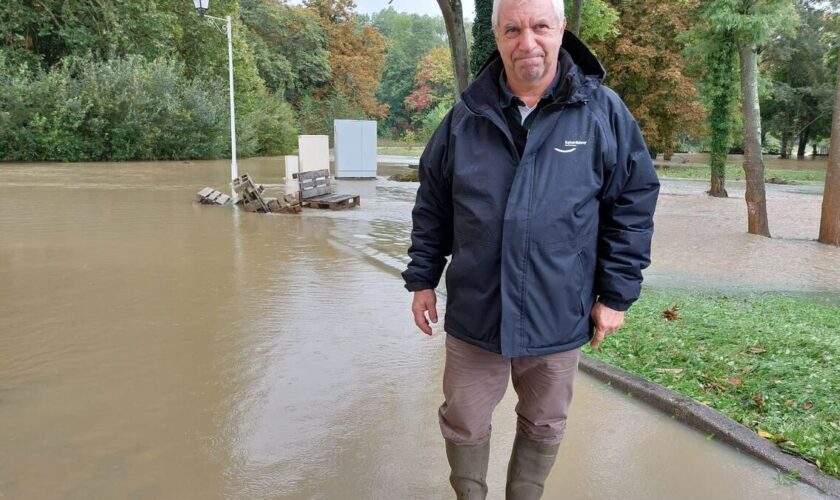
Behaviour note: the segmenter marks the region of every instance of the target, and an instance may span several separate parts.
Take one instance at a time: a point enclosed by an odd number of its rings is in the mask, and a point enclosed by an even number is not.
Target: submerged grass
[[[825,182],[826,170],[792,170],[772,168],[765,168],[765,180],[772,183],[789,184],[804,182]],[[710,178],[710,166],[700,164],[686,164],[678,165],[657,163],[656,168],[661,177],[678,178]],[[726,180],[743,180],[745,176],[743,168],[739,165],[733,164],[726,164]]]
[[[646,289],[641,298],[628,313],[622,332],[607,338],[598,352],[586,347],[588,354],[693,398],[729,416],[782,448],[815,464],[824,472],[840,478],[840,308],[813,303],[803,299],[774,295],[753,295],[741,296]]]

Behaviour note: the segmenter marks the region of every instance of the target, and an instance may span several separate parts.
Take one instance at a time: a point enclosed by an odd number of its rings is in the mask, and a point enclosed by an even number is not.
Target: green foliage
[[[0,102],[0,119],[4,125],[0,131],[0,156],[5,160],[32,160],[93,161],[104,160],[214,158],[229,154],[229,120],[224,81],[216,80],[207,81],[187,77],[183,63],[165,59],[150,61],[138,56],[101,62],[90,59],[67,58],[51,71],[29,70],[23,65],[11,66],[0,60],[0,71],[12,76],[0,81],[0,95],[7,97]],[[240,146],[243,156],[253,154],[280,154],[290,152],[294,146],[295,131],[290,125],[293,116],[287,105],[273,98],[264,91],[259,110],[244,113],[238,125],[245,142]]]
[[[712,177],[720,180],[720,185],[724,184],[726,171],[726,158],[732,144],[732,135],[737,102],[739,76],[737,60],[737,46],[731,24],[721,20],[721,10],[733,2],[731,0],[713,0],[702,4],[695,13],[695,25],[687,37],[692,42],[686,50],[687,59],[696,61],[695,69],[702,74],[700,81],[700,93],[708,110],[707,121],[709,137],[710,162]]]
[[[316,89],[329,81],[331,74],[327,38],[314,11],[308,9],[291,7],[281,3],[267,2],[263,0],[240,0],[242,7],[242,19],[249,31],[246,36],[250,45],[254,47],[255,59],[260,74],[269,89],[295,103],[305,96],[311,96]]]
[[[424,115],[421,121],[421,130],[417,139],[424,141],[428,141],[431,137],[450,109],[452,104],[451,102],[440,102],[433,108],[429,112]]]
[[[373,15],[370,22],[386,38],[386,58],[379,89],[377,93],[378,100],[389,107],[388,115],[380,122],[380,132],[391,137],[398,137],[411,123],[413,117],[408,115],[404,109],[403,102],[413,89],[418,64],[424,55],[435,47],[448,47],[445,37],[445,27],[442,18],[400,13],[389,7]]]
[[[646,289],[638,303],[628,312],[626,324],[621,332],[607,338],[598,352],[587,349],[589,354],[705,403],[773,441],[784,450],[812,461],[824,472],[840,478],[840,400],[836,396],[840,391],[840,379],[836,375],[837,361],[840,357],[840,308],[782,296],[721,296],[671,290],[667,291]],[[676,304],[679,319],[671,321],[664,318],[663,312]]]
[[[8,35],[0,40],[0,69],[9,77],[0,83],[0,157],[9,160],[101,160],[215,158],[230,154],[228,103],[228,54],[224,23],[198,17],[191,2],[181,0],[119,1],[109,2],[44,0],[37,2],[14,2],[0,11],[0,29]],[[285,93],[297,97],[323,82],[329,74],[326,38],[316,16],[302,8],[294,9],[270,0],[214,0],[209,14],[219,17],[231,15],[233,24],[235,92],[240,155],[286,153],[293,149],[296,129],[293,111],[283,100]]]
[[[782,33],[772,39],[762,54],[767,76],[764,82],[761,103],[763,130],[771,132],[784,140],[786,147],[783,152],[786,156],[794,139],[805,130],[812,141],[829,137],[834,93],[834,76],[837,63],[829,58],[838,52],[836,37],[825,35],[837,32],[831,15],[811,6],[807,2],[801,1],[796,4],[801,23],[794,33]],[[781,152],[778,145],[774,150]]]
[[[472,28],[473,41],[470,50],[470,65],[472,74],[476,76],[484,63],[496,49],[496,45],[491,23],[493,0],[475,0],[475,19]]]
[[[237,139],[238,157],[272,156],[291,154],[297,147],[297,140],[298,128],[293,109],[290,105],[275,95],[265,92],[260,99],[261,106],[251,110],[243,116],[237,119]]]
[[[604,41],[619,34],[616,24],[619,18],[619,11],[605,0],[585,0],[583,6],[583,11],[581,15],[581,20],[580,39],[586,43],[590,43],[598,41]],[[572,1],[564,3],[566,16],[571,16]]]
[[[37,63],[46,68],[53,66],[66,56],[89,54],[98,59],[105,59],[133,54],[151,59],[172,54],[172,35],[177,33],[178,18],[170,8],[171,0],[148,0],[143,2],[121,1],[106,2],[50,0],[40,0],[36,2],[26,1],[5,2],[0,12],[0,32],[8,34],[2,42],[8,49],[11,63]]]
[[[368,119],[363,109],[353,105],[344,95],[337,93],[332,93],[317,99],[310,97],[305,97],[298,103],[297,118],[301,130],[307,133],[332,136],[334,132],[334,119],[357,119],[361,120]]]

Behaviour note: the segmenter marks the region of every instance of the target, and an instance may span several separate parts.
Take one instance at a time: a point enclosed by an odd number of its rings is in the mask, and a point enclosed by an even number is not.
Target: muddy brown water
[[[0,495],[1,499],[106,498],[355,498],[449,498],[446,464],[436,422],[443,356],[443,330],[430,339],[415,331],[408,312],[410,297],[399,280],[410,225],[409,214],[416,185],[385,181],[339,181],[339,190],[362,194],[362,207],[342,212],[305,211],[301,216],[246,214],[229,208],[193,205],[192,198],[202,186],[225,187],[227,162],[158,162],[123,164],[0,164]],[[594,499],[821,498],[815,489],[781,483],[776,472],[581,374],[561,455],[548,483],[545,498]],[[820,199],[818,186],[770,186],[771,230],[783,239],[770,240],[743,235],[743,199],[715,200],[703,196],[703,182],[665,182],[649,279],[654,286],[777,291],[835,298],[840,288],[840,251],[814,244]],[[515,433],[513,390],[496,411],[490,474],[491,498],[502,498],[506,454]],[[278,159],[242,160],[240,170],[267,184],[283,182]]]

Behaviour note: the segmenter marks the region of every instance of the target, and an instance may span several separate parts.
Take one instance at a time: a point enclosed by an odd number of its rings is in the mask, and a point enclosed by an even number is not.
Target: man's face
[[[494,32],[497,45],[503,61],[507,77],[510,83],[528,86],[544,80],[547,84],[554,76],[559,51],[565,26],[565,19],[560,23],[551,0],[502,0],[498,12],[498,24]]]

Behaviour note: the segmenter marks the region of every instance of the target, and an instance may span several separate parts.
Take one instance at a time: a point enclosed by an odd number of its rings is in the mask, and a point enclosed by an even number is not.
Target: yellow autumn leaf
[[[759,429],[756,431],[759,436],[766,439],[773,439],[774,436],[770,433],[762,429]]]

